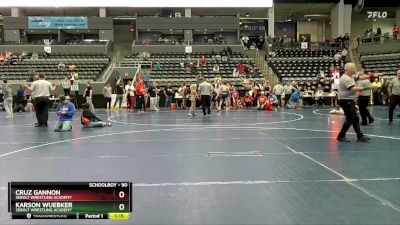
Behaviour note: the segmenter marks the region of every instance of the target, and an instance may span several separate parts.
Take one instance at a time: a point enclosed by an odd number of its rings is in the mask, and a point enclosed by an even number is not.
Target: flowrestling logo
[[[381,12],[379,11],[367,11],[368,17],[368,19],[378,19],[376,18],[380,19],[387,18],[388,14],[386,11]]]

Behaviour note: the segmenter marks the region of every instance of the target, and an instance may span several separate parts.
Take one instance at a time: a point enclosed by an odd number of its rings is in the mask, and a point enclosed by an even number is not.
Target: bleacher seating
[[[75,71],[77,71],[81,80],[96,80],[107,66],[110,60],[107,56],[100,54],[53,54],[45,59],[42,55],[37,59],[25,59],[21,62],[10,65],[4,65],[0,66],[0,73],[3,79],[7,79],[13,81],[26,81],[32,77],[27,73],[31,67],[37,73],[44,73],[48,80],[60,80],[66,78],[70,73],[67,66],[72,65],[76,65]],[[58,64],[62,61],[66,66],[66,70],[58,70]]]
[[[315,50],[297,49],[281,49],[274,52],[276,53],[274,57],[268,59],[268,63],[271,68],[281,81],[285,82],[289,80],[293,80],[297,82],[300,86],[300,88],[303,88],[306,82],[317,83],[317,77],[320,73],[320,71],[324,71],[325,75],[328,76],[330,75],[330,68],[338,66],[343,66],[344,62],[341,60],[335,61],[333,57],[338,50],[336,49],[319,49]],[[325,80],[324,87],[325,91],[329,91],[330,87],[330,82]]]
[[[152,53],[151,57],[148,61],[154,65],[155,63],[160,62],[161,66],[161,70],[158,71],[153,69],[151,73],[151,79],[157,82],[162,87],[169,85],[172,87],[179,87],[183,82],[188,84],[196,82],[196,76],[201,73],[206,78],[212,82],[215,75],[220,75],[222,80],[228,81],[232,85],[237,86],[240,90],[243,88],[241,84],[244,78],[232,78],[233,71],[241,60],[244,65],[253,64],[255,70],[259,70],[258,69],[255,63],[250,57],[245,55],[242,53],[233,53],[228,61],[225,62],[218,58],[217,59],[212,57],[211,53],[190,53],[190,62],[197,62],[203,54],[206,58],[208,63],[204,66],[199,66],[195,74],[189,72],[187,62],[188,64],[188,54],[182,53]],[[138,55],[134,55],[126,58],[120,63],[120,66],[134,66],[139,60]],[[219,65],[219,73],[213,73],[213,67],[215,63]],[[263,80],[262,75],[258,71],[258,76],[252,77],[253,80]],[[184,62],[187,64],[183,67],[181,67],[180,62]]]
[[[371,72],[377,71],[385,75],[384,76],[384,77],[388,77],[392,78],[392,77],[396,76],[396,72],[400,67],[400,53],[394,53],[390,54],[383,54],[369,55],[365,55],[360,57],[360,60],[366,73]]]

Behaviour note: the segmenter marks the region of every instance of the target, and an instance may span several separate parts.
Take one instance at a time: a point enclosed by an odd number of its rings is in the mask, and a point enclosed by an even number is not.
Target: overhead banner
[[[28,29],[33,29],[31,30],[38,29],[88,29],[88,21],[87,17],[60,17],[45,16],[41,17],[28,17]]]

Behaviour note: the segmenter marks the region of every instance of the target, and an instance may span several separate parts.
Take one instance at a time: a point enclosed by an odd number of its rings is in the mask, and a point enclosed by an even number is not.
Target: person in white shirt
[[[111,102],[112,92],[112,88],[110,84],[108,82],[105,87],[103,89],[103,95],[106,101],[106,108],[107,110],[107,106],[108,104],[108,109],[111,109]]]
[[[68,77],[64,77],[66,78],[62,81],[61,85],[63,89],[65,97],[66,96],[70,96],[70,93],[71,83]]]
[[[277,98],[279,102],[279,106],[282,106],[281,101],[282,96],[284,99],[285,94],[285,90],[283,86],[281,86],[283,85],[279,83],[275,85],[272,91],[272,92]]]
[[[130,90],[132,85],[132,81],[129,80],[125,86],[125,90],[126,96],[125,96],[127,104],[126,108],[129,112],[132,106],[131,99],[131,95],[129,94],[131,94]]]
[[[213,92],[213,86],[203,78],[202,78],[203,80],[198,89],[199,89],[200,94],[202,103],[203,115],[210,115],[211,113],[210,102],[211,104],[211,96]]]
[[[39,74],[39,80],[34,81],[29,88],[28,86],[25,87],[31,90],[33,96],[35,96],[34,102],[36,111],[37,124],[34,125],[37,127],[47,127],[48,125],[48,113],[49,109],[50,101],[49,102],[50,93],[56,89],[57,85],[53,86],[50,82],[45,80],[45,75],[43,74]]]
[[[60,61],[57,67],[59,71],[60,70],[65,70],[66,69],[66,65],[62,62],[64,61]]]
[[[341,52],[341,56],[344,61],[345,59],[346,58],[348,53],[346,49],[344,47]]]
[[[338,61],[342,58],[341,52],[337,52],[334,56],[334,58],[337,62]]]
[[[213,72],[215,73],[219,73],[220,69],[218,64],[214,64],[213,68]]]
[[[245,35],[242,37],[242,41],[244,45],[248,48],[249,46],[248,47],[249,41],[249,37]]]

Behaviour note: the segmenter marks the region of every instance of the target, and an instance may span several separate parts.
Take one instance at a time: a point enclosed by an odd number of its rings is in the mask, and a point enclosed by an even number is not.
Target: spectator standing
[[[197,84],[192,84],[189,89],[190,89],[190,98],[191,104],[188,115],[191,116],[196,116],[195,112],[196,106],[197,92]]]
[[[86,88],[84,92],[84,97],[86,101],[90,106],[90,110],[93,112],[95,112],[95,110],[94,106],[92,102],[93,90],[91,86],[90,82],[87,82],[86,84]]]
[[[282,106],[281,99],[281,98],[285,96],[285,90],[283,86],[281,85],[283,84],[277,83],[274,87],[272,91],[273,94],[277,97],[279,102],[279,106]]]
[[[231,99],[232,105],[234,109],[238,109],[239,99],[239,93],[236,89],[235,86],[232,85],[231,90]]]
[[[285,99],[285,103],[286,105],[289,101],[289,99],[293,92],[293,87],[290,82],[287,82],[284,87]]]
[[[243,35],[241,39],[243,43],[243,45],[247,48],[249,48],[249,37],[245,35],[244,36]]]
[[[8,85],[8,81],[7,80],[3,80],[3,91],[4,97],[3,95],[4,103],[4,107],[7,113],[7,117],[8,119],[12,119],[13,117],[13,95],[12,90],[10,85]]]
[[[130,90],[132,81],[129,80],[125,86],[126,100],[127,104],[126,109],[129,111],[131,107],[131,99]]]
[[[165,103],[165,107],[168,108],[170,107],[172,102],[172,98],[174,94],[174,93],[170,85],[168,85],[164,91],[165,93],[166,98]]]
[[[66,96],[70,96],[70,93],[71,83],[68,77],[64,77],[66,78],[62,81],[61,85],[63,89],[64,95]]]
[[[130,106],[130,110],[134,111],[135,107],[135,87],[133,83],[133,80],[130,84],[129,89],[128,87],[128,91],[130,98],[129,97]]]
[[[121,109],[123,100],[125,94],[125,90],[123,86],[123,84],[121,81],[116,87],[115,93],[116,95],[116,99],[114,103],[113,108],[115,108],[117,104],[118,102],[119,104],[119,109]]]
[[[397,71],[397,77],[391,80],[388,91],[390,97],[389,98],[389,124],[392,124],[393,118],[393,112],[398,104],[399,106],[400,104],[400,69],[398,70]]]
[[[111,83],[107,83],[105,87],[103,89],[103,95],[105,99],[106,103],[106,107],[105,108],[111,109],[111,104],[112,92],[112,88],[110,84]],[[108,108],[107,106],[108,104]]]
[[[160,111],[159,110],[157,107],[156,100],[157,96],[156,89],[156,85],[154,81],[149,85],[150,107],[150,110],[156,111]]]
[[[142,80],[138,80],[136,84],[135,85],[135,97],[136,109],[139,113],[144,111],[141,111],[144,99],[145,86],[144,85]]]

